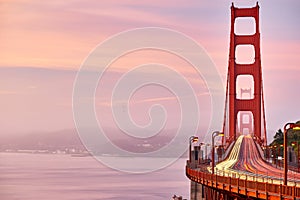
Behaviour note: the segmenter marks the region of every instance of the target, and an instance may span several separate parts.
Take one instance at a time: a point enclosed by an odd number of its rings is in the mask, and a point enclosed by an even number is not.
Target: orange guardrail
[[[265,182],[261,182],[241,179],[232,177],[222,176],[215,174],[208,173],[189,168],[190,167],[186,166],[186,176],[191,180],[200,184],[220,190],[227,191],[233,193],[261,199],[269,199],[273,200],[282,199],[300,199],[300,187],[292,186],[286,186],[281,184],[277,184]]]

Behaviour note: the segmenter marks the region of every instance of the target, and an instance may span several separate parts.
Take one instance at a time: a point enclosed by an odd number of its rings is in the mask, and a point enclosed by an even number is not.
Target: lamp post
[[[214,131],[212,134],[212,174],[214,174],[215,159],[215,150],[214,141],[215,137],[220,136],[224,136],[224,133],[218,131]]]
[[[264,152],[265,158],[269,163],[270,157],[269,150],[270,152],[270,150],[268,145],[264,146],[263,147]]]
[[[278,147],[278,154],[280,157],[281,153],[281,148],[284,148],[284,145],[282,144],[281,143]],[[283,166],[283,161],[282,161],[284,158],[282,154],[281,159],[281,161],[278,160],[279,168]]]
[[[189,139],[189,160],[191,163],[191,152],[192,150],[191,151],[192,143],[193,143],[198,141],[198,137],[194,136],[191,136]]]
[[[202,147],[204,145],[205,147],[206,144],[202,142],[201,142],[199,146],[200,148],[199,150],[201,154],[201,145]],[[203,154],[205,153],[202,153],[201,156],[201,162],[203,162],[204,158]],[[202,150],[202,152],[203,152],[203,151]]]
[[[297,171],[299,174],[299,152],[300,154],[299,149],[299,141],[297,141]]]
[[[283,156],[283,154],[281,157],[281,146],[283,149],[283,144],[277,144],[279,145],[275,145],[273,146],[275,154],[275,159],[274,157],[276,167],[277,169],[277,165],[280,169],[281,165],[280,160],[282,160]]]
[[[271,147],[267,145],[266,148],[266,154],[268,162],[270,162],[271,158],[272,151]]]
[[[277,150],[277,145],[274,145],[273,147],[274,151],[273,149],[274,157],[274,159],[276,167],[277,169],[278,162],[278,158],[279,154]]]
[[[297,141],[297,171],[299,174],[299,152],[300,154],[299,149],[299,141]]]
[[[293,123],[287,123],[286,125],[285,123],[284,130],[284,185],[287,185],[287,177],[288,167],[287,150],[287,132],[291,129],[296,130],[300,130],[300,125]]]
[[[274,164],[275,164],[274,159],[274,153],[273,146],[268,145],[270,146],[268,146],[269,152],[269,162],[270,162]]]
[[[292,142],[291,144],[294,148],[297,144],[297,157],[296,155],[297,159],[297,172],[299,172],[299,141],[295,142]]]
[[[205,147],[205,162],[209,161],[208,160],[208,158],[207,147],[211,145],[210,144],[206,144]]]

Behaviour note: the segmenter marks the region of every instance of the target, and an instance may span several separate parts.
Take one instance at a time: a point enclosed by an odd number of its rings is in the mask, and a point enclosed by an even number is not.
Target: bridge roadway
[[[300,173],[289,171],[288,174],[288,185],[286,186],[282,185],[283,181],[283,170],[275,167],[263,159],[258,147],[251,136],[245,136],[241,135],[236,141],[230,153],[224,161],[217,164],[215,168],[215,174],[211,175],[211,167],[207,167],[204,171],[203,166],[199,165],[198,167],[193,169],[187,165],[186,172],[187,176],[192,180],[199,183],[221,191],[233,193],[244,196],[253,197],[259,199],[300,199]]]

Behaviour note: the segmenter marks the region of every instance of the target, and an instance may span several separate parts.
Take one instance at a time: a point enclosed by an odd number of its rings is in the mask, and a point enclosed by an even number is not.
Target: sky
[[[0,108],[1,112],[0,119],[1,124],[0,133],[4,135],[18,135],[36,132],[40,133],[75,128],[72,109],[72,98],[73,86],[78,70],[91,51],[98,45],[112,36],[121,32],[136,28],[151,27],[158,27],[171,29],[183,33],[194,40],[203,47],[214,63],[225,86],[228,62],[230,23],[230,11],[231,1],[186,0],[160,1],[153,0],[139,1],[130,0],[116,1],[109,0],[95,1],[73,0],[63,1],[57,0],[49,1],[27,0],[0,0],[0,50]],[[300,120],[300,114],[298,110],[300,95],[297,89],[300,83],[300,56],[300,26],[297,21],[300,17],[298,10],[300,4],[298,0],[274,0],[270,1],[259,1],[260,13],[261,52],[265,98],[267,129],[271,132],[283,127],[286,122]],[[210,115],[205,105],[211,106],[207,89],[203,80],[192,73],[186,62],[169,53],[147,50],[142,50],[121,57],[111,65],[110,69],[102,83],[105,87],[96,91],[97,103],[96,107],[99,112],[99,119],[108,127],[114,122],[106,114],[111,107],[109,98],[116,82],[123,74],[129,71],[135,66],[150,63],[161,63],[169,65],[183,74],[191,82],[204,115]],[[165,91],[164,88],[150,86],[144,88],[146,92],[136,92],[133,96],[129,106],[134,119],[141,126],[147,125],[149,118],[147,111],[154,103],[161,103],[170,114],[165,127],[169,129],[176,128],[180,120],[176,114],[178,110],[178,103],[172,95],[172,91]],[[234,0],[234,5],[242,7],[246,6],[251,7],[255,5],[256,1]],[[141,75],[156,73],[162,75],[161,71],[145,70]],[[240,56],[244,59],[251,58],[246,49]],[[242,25],[239,31],[246,32],[252,29]],[[210,124],[209,117],[203,117],[201,123]],[[221,116],[224,110],[219,110]]]

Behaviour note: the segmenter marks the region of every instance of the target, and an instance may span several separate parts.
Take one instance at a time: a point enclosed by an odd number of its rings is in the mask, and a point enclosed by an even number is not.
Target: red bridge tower
[[[239,112],[248,111],[252,113],[253,119],[253,134],[257,139],[260,144],[266,144],[266,131],[262,136],[262,113],[264,118],[264,107],[262,81],[262,72],[261,65],[260,44],[259,19],[259,7],[258,2],[255,7],[251,8],[236,8],[232,3],[231,10],[231,27],[230,40],[229,61],[227,83],[227,87],[226,98],[228,98],[228,89],[229,91],[229,136],[227,142],[231,143],[231,142],[236,140],[237,136],[237,116]],[[253,77],[254,85],[253,92],[254,90],[254,96],[248,99],[237,99],[237,77],[241,75],[249,75]],[[235,34],[235,20],[240,17],[253,17],[255,21],[255,33],[252,35],[239,35]],[[236,62],[236,47],[239,45],[253,45],[255,53],[255,58],[253,63],[241,64]],[[264,124],[265,126],[265,119]]]

